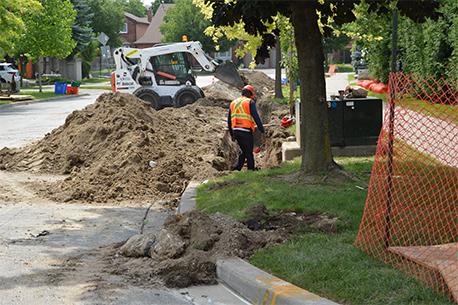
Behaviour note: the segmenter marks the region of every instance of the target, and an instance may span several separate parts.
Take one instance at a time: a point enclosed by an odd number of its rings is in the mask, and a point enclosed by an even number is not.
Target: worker
[[[255,170],[255,164],[253,152],[254,144],[254,138],[253,136],[256,126],[260,132],[264,133],[264,128],[256,108],[254,88],[250,85],[246,85],[241,92],[242,96],[231,102],[228,117],[228,126],[230,134],[233,140],[236,140],[241,150],[237,164],[234,169],[240,171],[243,167],[246,161],[249,170]]]

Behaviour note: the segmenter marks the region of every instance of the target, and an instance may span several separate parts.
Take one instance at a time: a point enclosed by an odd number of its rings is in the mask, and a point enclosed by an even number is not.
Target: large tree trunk
[[[275,98],[283,98],[282,88],[281,79],[281,58],[282,52],[281,47],[280,36],[276,34],[276,44],[275,73]]]
[[[327,109],[324,68],[323,66],[324,60],[322,41],[322,36],[317,23],[318,17],[316,11],[318,1],[309,1],[305,2],[299,1],[292,4],[292,22],[294,27],[295,39],[298,55],[300,87],[301,111],[301,127],[302,171],[306,174],[316,175],[315,174],[325,173],[334,167],[330,144]]]

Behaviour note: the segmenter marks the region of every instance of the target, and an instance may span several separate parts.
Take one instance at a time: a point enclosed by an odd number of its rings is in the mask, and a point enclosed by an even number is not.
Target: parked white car
[[[13,65],[9,63],[0,63],[0,80],[2,87],[3,91],[10,87],[6,86],[6,84],[10,84],[10,86],[12,86],[12,91],[15,92],[19,92],[20,88],[20,83],[21,77],[19,71],[13,67]],[[13,85],[13,81],[14,79],[14,83]]]

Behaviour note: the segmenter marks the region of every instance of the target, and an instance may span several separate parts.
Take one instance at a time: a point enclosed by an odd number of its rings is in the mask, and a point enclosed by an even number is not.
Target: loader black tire
[[[146,88],[141,88],[134,92],[134,95],[143,100],[151,104],[151,105],[154,109],[159,110],[163,108],[163,107],[160,102],[160,98],[158,94],[154,91],[150,89]]]
[[[178,90],[174,97],[174,106],[177,108],[182,107],[186,105],[194,103],[197,100],[202,97],[200,93],[201,92],[199,92],[192,88],[183,88],[179,90]]]

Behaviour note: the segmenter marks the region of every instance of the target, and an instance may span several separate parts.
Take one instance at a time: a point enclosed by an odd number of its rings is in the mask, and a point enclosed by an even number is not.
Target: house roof
[[[134,43],[137,44],[151,44],[160,43],[162,38],[162,34],[160,31],[160,27],[163,22],[164,17],[166,13],[170,8],[174,6],[174,4],[166,4],[162,3],[159,7],[152,19],[148,28],[143,36]]]
[[[139,17],[127,12],[124,12],[124,16],[127,18],[131,19],[138,23],[150,24],[147,17]]]

